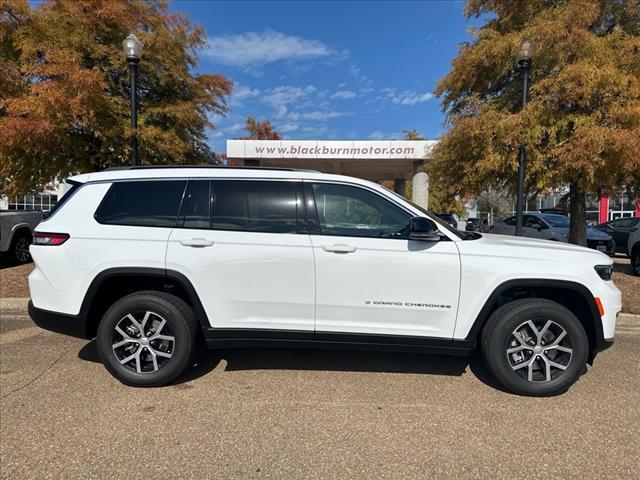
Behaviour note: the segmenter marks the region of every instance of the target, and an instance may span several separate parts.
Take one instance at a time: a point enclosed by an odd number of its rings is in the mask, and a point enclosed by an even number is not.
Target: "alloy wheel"
[[[27,263],[31,258],[29,250],[30,243],[27,238],[19,238],[16,242],[14,249],[15,258],[21,263]]]
[[[162,368],[172,357],[175,347],[175,338],[170,330],[166,320],[156,312],[146,311],[140,314],[129,313],[116,324],[112,338],[112,349],[120,364],[137,373],[153,373]]]
[[[570,337],[562,326],[551,320],[528,320],[517,327],[510,335],[506,351],[508,362],[514,372],[523,378],[531,382],[548,382],[557,378],[567,369],[571,361],[573,351]]]

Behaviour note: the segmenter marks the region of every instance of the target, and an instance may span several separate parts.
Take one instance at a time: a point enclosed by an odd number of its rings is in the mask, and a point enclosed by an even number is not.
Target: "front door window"
[[[352,237],[396,238],[406,238],[406,231],[411,215],[389,201],[374,193],[364,189],[347,185],[318,183],[313,185],[313,189],[319,225],[319,233],[323,235],[345,236]]]

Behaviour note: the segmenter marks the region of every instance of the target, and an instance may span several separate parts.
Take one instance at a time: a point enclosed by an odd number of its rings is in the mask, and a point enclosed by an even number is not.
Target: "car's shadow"
[[[223,371],[270,370],[298,370],[338,372],[405,373],[411,374],[440,375],[461,377],[468,368],[482,383],[501,391],[506,391],[487,371],[479,354],[475,352],[468,357],[463,357],[410,353],[335,350],[315,349],[289,349],[240,348],[236,349],[206,351],[201,353],[193,367],[172,383],[176,385],[183,384],[206,375],[220,365],[223,360],[226,364]],[[99,363],[95,340],[91,340],[79,351],[78,356],[82,360]]]
[[[616,272],[624,274],[630,275],[632,274],[631,269],[631,265],[629,264],[618,263],[614,263],[613,267],[613,271]]]
[[[3,253],[1,254],[0,255],[0,270],[5,269],[12,268],[20,265],[16,263],[13,259],[10,258],[8,254],[4,253]]]

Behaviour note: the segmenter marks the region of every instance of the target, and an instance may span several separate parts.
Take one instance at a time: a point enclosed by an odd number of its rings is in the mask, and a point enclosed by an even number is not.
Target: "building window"
[[[51,210],[58,200],[58,196],[54,194],[42,193],[38,194],[33,194],[19,195],[12,198],[13,201],[8,201],[8,210],[38,210],[47,211]]]

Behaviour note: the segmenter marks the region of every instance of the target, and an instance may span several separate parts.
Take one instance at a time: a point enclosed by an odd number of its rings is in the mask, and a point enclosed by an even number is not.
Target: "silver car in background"
[[[523,236],[562,242],[568,242],[569,232],[569,224],[570,220],[568,216],[560,214],[544,213],[528,213],[523,216]],[[609,255],[614,255],[615,251],[615,243],[611,236],[595,228],[587,227],[587,247],[601,251]],[[512,216],[494,224],[490,229],[490,233],[509,235],[515,235],[516,216]]]

